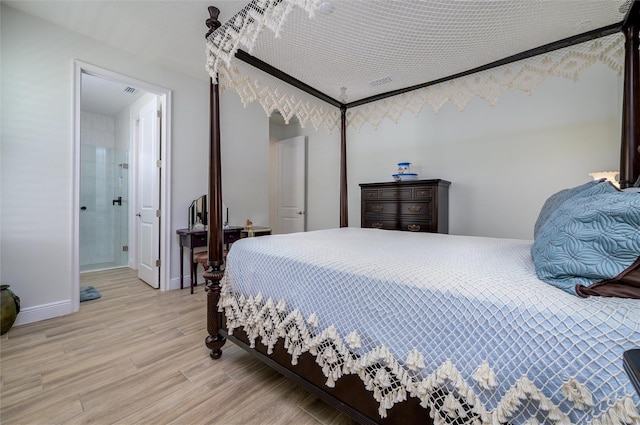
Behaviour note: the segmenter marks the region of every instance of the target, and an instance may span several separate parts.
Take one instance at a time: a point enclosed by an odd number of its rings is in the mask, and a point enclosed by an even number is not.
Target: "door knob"
[[[141,213],[137,212],[139,213],[136,213],[136,215],[137,217],[141,217]]]
[[[304,211],[298,211],[297,214],[299,215],[303,215],[304,213]]]
[[[81,206],[81,208],[80,208],[82,211],[87,210],[87,207],[85,206]]]

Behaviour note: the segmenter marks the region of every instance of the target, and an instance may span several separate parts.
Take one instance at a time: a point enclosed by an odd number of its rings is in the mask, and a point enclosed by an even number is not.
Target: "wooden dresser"
[[[448,190],[451,182],[439,179],[419,180],[399,182],[372,183],[360,184],[361,190],[361,227],[420,232],[448,233]]]

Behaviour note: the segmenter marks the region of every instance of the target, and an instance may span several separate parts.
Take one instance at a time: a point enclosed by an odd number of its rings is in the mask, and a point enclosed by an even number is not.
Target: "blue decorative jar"
[[[401,162],[397,164],[398,168],[398,174],[403,174],[410,173],[411,163],[409,162]]]

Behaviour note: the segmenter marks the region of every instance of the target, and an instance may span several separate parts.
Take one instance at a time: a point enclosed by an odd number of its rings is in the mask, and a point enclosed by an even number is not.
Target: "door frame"
[[[170,286],[171,196],[170,186],[171,178],[171,126],[172,94],[171,90],[100,67],[74,59],[73,64],[73,137],[72,160],[73,165],[72,176],[73,193],[72,200],[72,252],[71,261],[72,279],[70,299],[72,312],[78,311],[80,302],[79,243],[80,181],[80,152],[81,82],[82,72],[103,78],[120,82],[136,87],[158,96],[162,105],[160,138],[160,145],[162,164],[160,183],[160,208],[161,212],[160,233],[160,290],[169,290]],[[134,221],[129,216],[130,224]]]

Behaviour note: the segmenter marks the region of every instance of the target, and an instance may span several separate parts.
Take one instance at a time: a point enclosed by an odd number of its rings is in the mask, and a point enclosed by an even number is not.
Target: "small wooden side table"
[[[255,225],[252,229],[255,237],[270,235],[271,235],[272,231],[272,229],[267,227],[255,227]],[[244,227],[241,231],[241,238],[245,238],[249,236],[248,235],[249,231],[245,228]]]
[[[190,283],[192,292],[195,281],[195,277],[196,271],[194,265],[194,254],[193,249],[201,247],[206,247],[208,243],[208,233],[207,229],[199,230],[188,229],[179,229],[175,232],[180,236],[180,288],[183,289],[183,277],[184,249],[186,246],[190,251]],[[224,229],[224,234],[223,241],[226,246],[236,241],[241,238],[241,232],[244,228],[241,226],[229,226]]]

